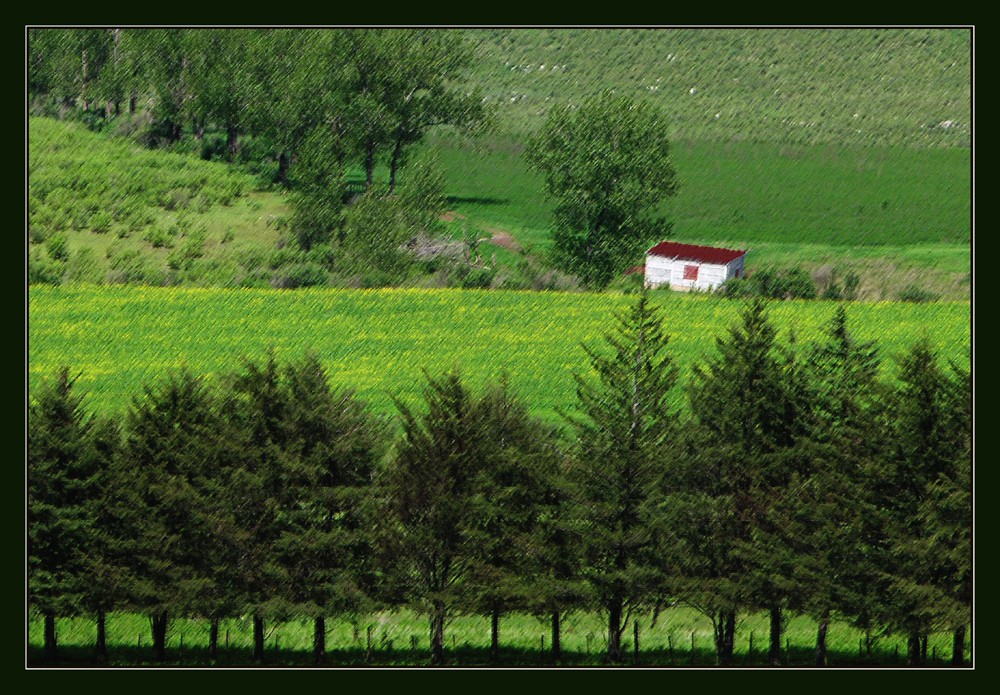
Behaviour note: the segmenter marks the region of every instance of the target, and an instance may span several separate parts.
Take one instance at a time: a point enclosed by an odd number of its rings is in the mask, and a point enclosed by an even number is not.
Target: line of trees
[[[965,627],[971,620],[971,373],[953,364],[944,369],[927,341],[917,341],[900,360],[897,381],[884,380],[876,346],[855,340],[841,307],[818,343],[779,342],[762,302],[751,302],[690,376],[684,413],[671,405],[678,380],[663,316],[643,292],[599,344],[584,346],[590,369],[577,375],[577,406],[564,412],[565,431],[535,418],[504,377],[476,392],[456,372],[427,376],[420,407],[399,403],[397,420],[375,415],[349,390],[337,389],[315,354],[281,365],[272,352],[211,383],[182,369],[146,386],[121,418],[89,416],[68,367],[32,395],[28,423],[29,603],[45,620],[45,657],[56,659],[56,616],[93,615],[97,620],[96,661],[107,660],[103,616],[113,609],[150,614],[155,658],[164,662],[169,620],[192,615],[210,621],[210,654],[216,655],[220,617],[253,615],[255,661],[264,661],[265,621],[305,615],[314,619],[314,658],[324,661],[327,618],[405,605],[427,615],[432,664],[444,663],[446,625],[459,613],[491,616],[491,656],[498,658],[502,615],[514,610],[551,620],[553,659],[560,660],[560,626],[571,611],[599,610],[607,621],[607,660],[618,663],[628,622],[681,601],[712,619],[718,663],[732,664],[734,631],[741,612],[770,611],[770,654],[776,664],[788,614],[807,614],[817,622],[816,665],[826,664],[829,622],[846,619],[872,639],[886,632],[908,635],[910,664],[921,663],[928,633],[946,630],[954,633],[954,664],[964,664]]]
[[[268,176],[279,184],[293,187],[292,237],[304,251],[338,241],[351,233],[343,212],[352,169],[361,169],[364,191],[384,201],[397,189],[401,171],[413,149],[431,127],[445,124],[472,131],[492,122],[478,93],[458,89],[454,84],[472,57],[459,32],[435,30],[175,29],[112,29],[32,29],[28,31],[28,89],[37,109],[75,114],[93,124],[107,123],[124,112],[149,114],[144,139],[149,146],[169,146],[187,136],[201,142],[202,157],[267,164]],[[376,165],[388,170],[388,184],[385,191],[375,185]],[[399,211],[383,211],[379,226],[385,226]],[[364,243],[372,243],[376,236],[366,232]]]

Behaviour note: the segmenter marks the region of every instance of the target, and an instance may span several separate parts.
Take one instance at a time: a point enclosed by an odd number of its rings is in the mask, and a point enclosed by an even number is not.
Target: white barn
[[[647,254],[645,269],[645,283],[649,288],[667,285],[674,290],[713,290],[730,277],[743,277],[745,251],[664,241],[650,248]]]

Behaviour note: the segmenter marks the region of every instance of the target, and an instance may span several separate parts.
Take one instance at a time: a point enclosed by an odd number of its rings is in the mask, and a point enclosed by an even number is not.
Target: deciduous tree
[[[637,262],[645,248],[669,233],[669,225],[657,215],[658,205],[676,193],[678,186],[667,134],[669,126],[664,115],[649,103],[606,92],[577,104],[553,108],[540,132],[528,142],[529,163],[544,175],[549,195],[556,201],[553,241],[556,260],[563,269],[577,275],[590,287],[603,288],[618,274]]]

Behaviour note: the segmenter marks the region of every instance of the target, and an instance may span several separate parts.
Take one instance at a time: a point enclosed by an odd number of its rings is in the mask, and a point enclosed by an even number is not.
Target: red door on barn
[[[686,264],[684,267],[683,276],[684,280],[688,280],[696,282],[698,277],[699,266]]]

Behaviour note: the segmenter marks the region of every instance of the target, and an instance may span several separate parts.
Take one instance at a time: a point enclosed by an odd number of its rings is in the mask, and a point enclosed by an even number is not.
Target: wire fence
[[[351,620],[328,618],[326,622],[326,652],[320,664],[331,666],[427,665],[430,656],[429,629],[426,618],[407,611],[386,611]],[[490,653],[491,633],[489,616],[458,616],[448,624],[445,634],[446,661],[450,665],[553,665],[550,623],[524,614],[510,614],[500,620],[499,653],[495,660]],[[649,615],[630,621],[622,639],[623,664],[660,667],[708,667],[717,664],[710,620],[690,608],[674,608],[661,613],[654,624]],[[216,657],[211,659],[209,649],[211,622],[205,619],[177,618],[168,621],[165,665],[241,667],[253,665],[253,619],[249,616],[220,620]],[[736,627],[733,666],[816,666],[816,622],[810,618],[798,615],[785,620],[779,663],[771,663],[768,614],[743,615]],[[827,635],[827,667],[891,667],[908,665],[907,635],[866,634],[845,622],[831,621]],[[27,665],[96,665],[97,626],[93,617],[59,618],[56,622],[58,651],[55,661],[44,659],[44,624],[41,615],[31,615],[28,622]],[[111,613],[106,616],[107,666],[159,665],[154,659],[150,617],[133,613]],[[313,651],[314,623],[308,619],[265,621],[264,664],[275,666],[316,666]],[[606,627],[600,614],[579,612],[562,621],[560,665],[583,666],[604,664],[607,647]],[[929,635],[921,648],[920,667],[952,667],[953,634],[941,632]],[[966,630],[963,665],[971,665],[971,630]]]

